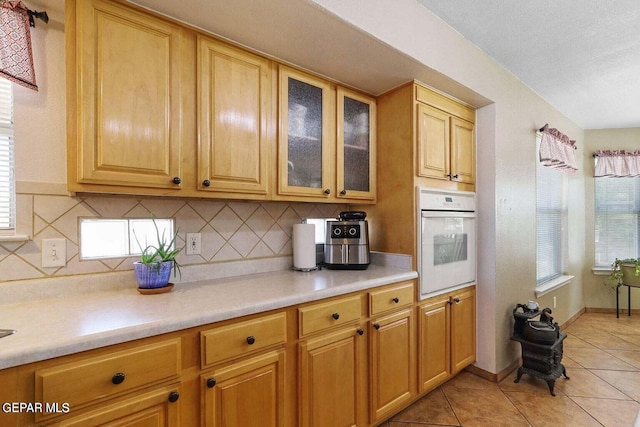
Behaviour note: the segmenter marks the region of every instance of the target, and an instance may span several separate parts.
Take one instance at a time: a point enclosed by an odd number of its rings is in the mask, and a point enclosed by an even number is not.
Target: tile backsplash
[[[120,258],[101,260],[79,260],[79,218],[148,218],[152,215],[175,218],[179,234],[179,246],[183,246],[186,232],[201,233],[201,255],[186,255],[184,251],[178,257],[179,264],[187,266],[230,263],[241,260],[251,260],[292,256],[292,225],[307,217],[335,217],[346,206],[337,204],[175,199],[116,196],[74,196],[39,194],[18,194],[18,220],[23,230],[31,236],[31,240],[24,242],[0,242],[0,283],[34,279],[58,278],[68,276],[100,274],[132,269],[132,263],[137,257]],[[65,267],[45,268],[41,267],[41,241],[50,238],[65,238],[67,243],[67,263]]]

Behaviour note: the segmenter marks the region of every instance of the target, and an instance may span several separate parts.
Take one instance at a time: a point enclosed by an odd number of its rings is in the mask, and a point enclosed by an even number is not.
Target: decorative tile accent
[[[18,219],[22,230],[29,230],[33,240],[26,242],[0,242],[0,285],[4,282],[34,279],[98,274],[132,269],[133,257],[101,260],[79,260],[79,219],[84,217],[121,218],[171,217],[176,219],[179,244],[184,244],[186,232],[199,232],[202,236],[202,255],[187,256],[183,251],[178,257],[179,263],[186,266],[217,264],[241,261],[288,257],[292,255],[291,237],[293,225],[308,217],[336,217],[346,206],[338,204],[204,200],[193,200],[92,195],[74,196],[29,193],[18,195],[19,204]],[[67,266],[58,268],[41,268],[41,241],[48,238],[65,238],[67,242]]]

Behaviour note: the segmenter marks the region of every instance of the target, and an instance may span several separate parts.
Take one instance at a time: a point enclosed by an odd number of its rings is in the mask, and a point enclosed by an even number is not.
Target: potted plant
[[[153,220],[157,238],[157,245],[148,245],[143,248],[134,232],[135,239],[141,250],[140,260],[133,263],[135,274],[139,289],[158,289],[166,287],[169,283],[171,272],[172,270],[176,277],[176,272],[180,273],[179,266],[176,257],[183,248],[176,248],[177,230],[169,240],[163,231],[161,234],[155,220]]]
[[[605,285],[611,287],[612,289],[616,289],[620,283],[635,286],[640,286],[640,258],[630,258],[621,260],[616,258],[616,259],[612,265],[612,270],[610,275],[605,282]]]

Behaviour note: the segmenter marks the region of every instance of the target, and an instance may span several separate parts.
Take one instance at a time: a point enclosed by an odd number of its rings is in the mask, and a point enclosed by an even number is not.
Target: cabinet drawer
[[[361,296],[354,296],[315,305],[299,308],[299,334],[302,336],[334,326],[339,325],[358,320],[361,315]]]
[[[68,403],[71,408],[96,399],[106,397],[127,391],[135,388],[165,380],[177,378],[181,369],[181,342],[178,338],[157,343],[140,346],[127,350],[81,360],[55,367],[38,370],[35,374],[36,382],[36,401],[43,402],[51,402]]]
[[[201,332],[201,367],[205,368],[221,361],[252,352],[277,344],[284,343],[286,339],[286,321],[285,312],[258,318]]]
[[[390,288],[369,292],[369,312],[371,316],[390,310],[401,307],[404,307],[413,303],[414,295],[414,290],[413,283],[407,282]]]

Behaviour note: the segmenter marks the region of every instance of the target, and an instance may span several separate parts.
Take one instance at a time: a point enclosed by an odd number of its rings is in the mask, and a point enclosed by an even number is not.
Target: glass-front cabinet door
[[[376,161],[375,132],[375,100],[344,88],[337,89],[337,196],[341,198],[375,200],[375,167]]]
[[[331,118],[333,92],[328,82],[289,68],[280,66],[279,141],[279,193],[285,195],[299,195],[328,197],[336,190],[332,188],[332,148],[335,143],[333,128],[335,120]]]

